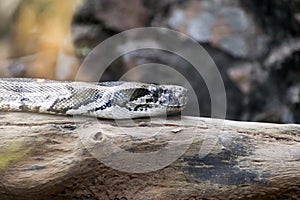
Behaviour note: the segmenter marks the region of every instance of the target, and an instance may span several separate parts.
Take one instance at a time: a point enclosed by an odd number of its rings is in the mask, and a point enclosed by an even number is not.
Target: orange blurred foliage
[[[25,76],[55,79],[56,77],[56,68],[59,54],[62,52],[71,56],[71,57],[75,57],[73,47],[71,40],[71,27],[72,17],[77,7],[81,1],[77,0],[23,0],[21,3],[18,14],[15,29],[15,34],[12,43],[12,55],[15,57],[20,57],[34,54],[35,58],[29,64],[29,68]],[[71,68],[73,74],[74,74],[78,65]],[[71,76],[66,78],[72,78]]]

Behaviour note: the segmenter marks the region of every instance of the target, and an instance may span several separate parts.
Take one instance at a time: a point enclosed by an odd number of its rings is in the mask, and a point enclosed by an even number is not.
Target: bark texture
[[[241,122],[206,118],[186,117],[171,117],[167,119],[141,119],[130,121],[97,120],[92,118],[77,118],[58,116],[21,113],[1,113],[0,118],[0,199],[148,199],[194,199],[207,198],[226,199],[230,198],[267,199],[272,197],[285,198],[297,198],[300,194],[300,125],[290,124],[285,125],[248,122]]]

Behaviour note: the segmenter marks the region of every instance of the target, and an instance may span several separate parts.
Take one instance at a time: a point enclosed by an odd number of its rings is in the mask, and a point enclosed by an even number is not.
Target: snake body
[[[135,82],[99,82],[95,83],[89,82],[55,81],[51,80],[26,78],[0,78],[0,111],[12,111],[27,112],[44,113],[62,115],[80,115],[91,116],[110,119],[121,119],[145,117],[161,115],[179,112],[184,108],[187,102],[187,91],[184,87],[173,85],[159,85]]]

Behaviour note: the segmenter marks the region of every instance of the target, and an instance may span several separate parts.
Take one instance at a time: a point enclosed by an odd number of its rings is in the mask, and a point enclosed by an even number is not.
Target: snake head
[[[150,91],[150,98],[146,97],[146,101],[151,102],[153,102],[154,105],[158,105],[162,106],[166,109],[167,113],[172,113],[181,111],[185,106],[187,102],[187,89],[183,87],[174,85],[157,85],[151,86],[152,85],[148,86],[148,90]]]
[[[139,83],[135,83],[133,88],[129,84],[126,90],[122,90],[127,94],[121,96],[127,96],[130,98],[123,98],[123,104],[129,111],[131,117],[152,116],[170,114],[180,112],[185,106],[187,102],[187,89],[183,87],[175,85],[160,85]]]

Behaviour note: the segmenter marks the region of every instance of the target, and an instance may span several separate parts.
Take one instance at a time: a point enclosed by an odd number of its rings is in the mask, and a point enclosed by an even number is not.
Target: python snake
[[[95,83],[89,82],[56,81],[43,79],[21,78],[0,78],[0,111],[14,111],[27,112],[44,113],[62,115],[80,115],[91,116],[110,119],[123,119],[145,117],[155,116],[180,112],[185,106],[187,102],[187,91],[184,87],[173,85],[161,85],[133,82],[99,82]]]

